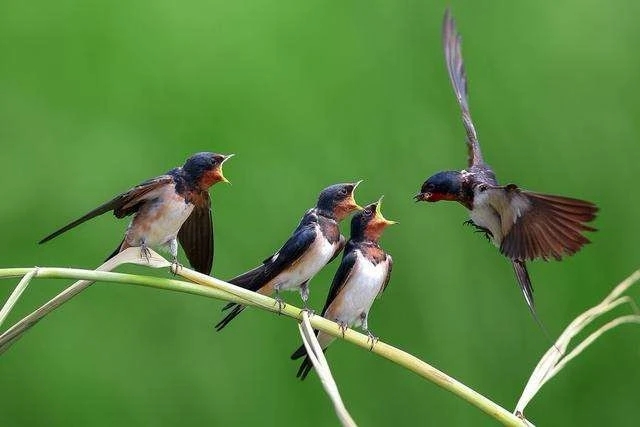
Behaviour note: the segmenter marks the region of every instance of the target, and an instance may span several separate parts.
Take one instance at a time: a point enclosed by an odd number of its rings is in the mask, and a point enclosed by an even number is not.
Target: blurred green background
[[[382,338],[430,362],[508,408],[512,409],[531,371],[549,344],[526,308],[510,266],[484,239],[462,226],[467,212],[454,203],[414,204],[411,199],[425,178],[437,170],[465,167],[464,132],[442,59],[440,29],[445,2],[409,1],[108,1],[21,2],[6,0],[0,4],[0,148],[3,169],[0,266],[97,266],[119,241],[127,222],[105,215],[45,245],[35,244],[41,237],[127,188],[182,163],[192,153],[205,150],[239,154],[224,167],[232,184],[212,188],[216,234],[215,276],[226,279],[251,267],[278,248],[325,185],[364,178],[356,197],[363,204],[385,195],[385,216],[401,222],[387,231],[381,244],[394,256],[395,266],[388,292],[373,307],[369,326]],[[602,208],[592,246],[566,261],[531,264],[539,313],[553,336],[639,266],[638,125],[639,26],[640,2],[570,1],[498,2],[454,1],[452,5],[464,42],[472,111],[487,159],[502,179],[532,189],[594,200]],[[288,359],[300,342],[294,321],[249,309],[222,333],[214,333],[222,302],[138,287],[98,283],[35,327],[0,359],[0,412],[3,426],[107,425],[277,425],[295,422],[317,427],[338,424],[315,373],[301,384],[294,376],[299,364]],[[528,408],[527,416],[538,425],[637,425],[640,346],[640,328],[625,326],[605,336],[546,386]],[[385,360],[339,341],[327,354],[348,409],[361,425],[493,425],[493,421],[463,401]],[[68,285],[68,281],[38,280],[28,290],[9,320],[16,320]],[[321,307],[337,263],[326,268],[311,284],[312,306]],[[16,281],[1,281],[0,296],[5,298]],[[122,271],[170,275],[132,267]],[[299,304],[298,294],[287,294],[288,301]]]

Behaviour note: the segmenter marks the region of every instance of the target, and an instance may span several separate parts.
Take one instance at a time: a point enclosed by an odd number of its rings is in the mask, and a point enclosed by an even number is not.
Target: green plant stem
[[[261,307],[272,312],[278,312],[278,303],[273,299],[182,267],[175,273],[197,283],[191,283],[173,279],[90,270],[40,267],[37,273],[37,278],[75,279],[130,284],[186,293]],[[416,357],[408,353],[378,340],[371,351],[417,374],[460,397],[507,426],[523,426],[524,422],[513,414],[479,393]],[[369,350],[371,346],[367,336],[350,329],[343,334],[339,326],[335,323],[314,314],[310,320],[314,328]],[[0,278],[20,277],[32,272],[34,268],[9,268],[0,270]],[[281,314],[300,320],[303,318],[301,309],[288,304],[281,309]],[[0,336],[0,348],[7,343],[3,339],[13,327]]]

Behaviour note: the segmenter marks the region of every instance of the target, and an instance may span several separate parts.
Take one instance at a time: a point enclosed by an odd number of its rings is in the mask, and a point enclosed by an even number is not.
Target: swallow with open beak
[[[426,180],[415,197],[416,201],[435,202],[442,200],[457,201],[470,211],[470,219],[467,223],[486,235],[502,254],[511,260],[514,271],[527,303],[536,321],[540,323],[535,310],[532,285],[525,262],[540,258],[546,261],[551,258],[558,260],[565,256],[574,254],[589,241],[582,232],[596,230],[586,224],[595,218],[598,208],[591,202],[562,196],[543,194],[525,190],[513,184],[499,186],[494,173],[483,159],[475,127],[472,121],[468,105],[466,76],[461,51],[461,39],[450,11],[446,9],[443,26],[443,43],[447,69],[454,91],[462,112],[462,120],[465,128],[468,153],[468,169],[460,171],[445,171],[437,173]]]
[[[341,252],[345,244],[345,238],[340,234],[339,223],[355,210],[362,209],[354,200],[354,191],[361,181],[354,183],[346,183],[333,185],[324,189],[320,194],[315,207],[307,211],[292,235],[276,253],[265,259],[261,265],[230,280],[229,283],[266,295],[270,295],[275,292],[281,308],[283,304],[278,294],[283,290],[299,290],[306,309],[309,295],[308,281]],[[219,332],[246,307],[242,305],[231,303],[224,306],[223,311],[232,309],[215,327]]]
[[[378,201],[367,206],[353,216],[351,223],[351,236],[346,245],[341,263],[334,277],[322,314],[327,319],[338,323],[343,331],[354,325],[362,328],[368,336],[373,347],[378,338],[368,329],[368,318],[370,309],[377,296],[381,295],[389,283],[393,262],[391,257],[379,246],[379,240],[384,229],[396,222],[385,219],[381,212],[382,196]],[[313,366],[303,344],[290,356],[294,360],[306,356],[297,373],[297,377],[304,380]],[[317,339],[323,351],[336,339],[332,336],[316,330]]]
[[[39,243],[44,243],[96,216],[112,211],[117,218],[134,215],[121,243],[107,259],[111,258],[128,247],[141,247],[141,256],[149,258],[148,247],[167,246],[175,264],[178,265],[177,258],[179,240],[191,265],[199,272],[206,274],[211,272],[214,250],[211,211],[211,202],[208,189],[217,182],[229,182],[223,175],[222,166],[224,162],[233,156],[206,152],[200,152],[188,158],[182,167],[175,168],[162,175],[144,182],[126,192],[121,194],[44,238]]]

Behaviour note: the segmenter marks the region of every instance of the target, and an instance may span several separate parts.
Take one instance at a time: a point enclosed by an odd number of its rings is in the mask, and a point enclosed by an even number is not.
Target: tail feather
[[[265,268],[264,264],[228,280],[228,283],[256,292],[262,287]],[[215,327],[217,331],[220,331],[239,314],[244,310],[245,306],[234,303],[228,303],[221,309],[224,311],[231,310]]]
[[[533,289],[528,272],[526,266],[525,262],[517,260],[513,260],[512,263],[515,274],[524,296],[527,304],[533,316],[537,319],[533,294]]]
[[[302,345],[291,355],[291,359],[294,360],[296,360],[308,354],[304,345]]]
[[[253,269],[239,275],[227,281],[237,286],[254,291],[256,291],[263,286],[265,269],[265,265],[263,264]]]
[[[524,296],[527,304],[534,319],[545,335],[550,342],[554,343],[548,331],[538,316],[535,307],[533,295],[533,287],[524,261],[516,260],[512,260],[512,263],[515,274]]]
[[[301,364],[297,372],[296,377],[300,379],[301,381],[305,379],[313,368],[313,365],[304,345],[301,345],[291,356],[291,360],[296,360],[305,357]],[[323,348],[323,352],[326,352],[326,348]],[[314,331],[317,333],[319,331]]]
[[[232,320],[245,309],[246,306],[240,305],[235,303],[231,303],[224,307],[223,310],[233,307],[232,311],[225,316],[215,327],[217,331],[220,331]]]
[[[312,369],[313,365],[308,355],[307,355],[303,361],[296,375],[297,379],[298,378],[302,381],[306,378]]]

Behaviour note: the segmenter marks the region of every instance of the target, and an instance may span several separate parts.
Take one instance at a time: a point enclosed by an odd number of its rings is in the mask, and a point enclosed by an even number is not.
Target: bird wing
[[[111,200],[94,209],[86,214],[42,239],[39,243],[42,244],[75,227],[88,220],[112,210],[118,219],[136,213],[142,203],[157,196],[160,188],[165,185],[174,183],[174,178],[169,175],[163,175],[144,182],[128,191],[117,196]]]
[[[525,261],[540,258],[545,260],[552,258],[559,260],[564,256],[573,254],[590,241],[582,233],[586,231],[594,231],[596,229],[585,224],[595,219],[598,208],[591,202],[567,197],[543,194],[519,189],[516,185],[511,184],[504,187],[496,187],[486,190],[495,193],[490,196],[491,205],[500,213],[503,239],[499,246],[501,253],[513,260]]]
[[[209,194],[205,191],[200,193],[198,198],[192,200],[194,207],[192,212],[180,229],[178,233],[178,238],[192,267],[199,272],[205,274],[210,275],[212,267],[214,252],[214,233],[211,212],[211,202]]]
[[[355,245],[349,241],[346,246],[342,260],[338,269],[333,279],[326,301],[321,313],[324,316],[331,303],[335,300],[348,281],[353,271],[353,269],[357,260],[357,254]]]
[[[475,127],[472,120],[468,105],[466,73],[464,66],[461,48],[461,36],[457,31],[455,21],[449,9],[445,11],[442,31],[443,43],[446,64],[448,72],[454,91],[462,112],[462,119],[467,135],[468,157],[468,165],[471,166],[484,164]]]
[[[229,283],[254,291],[256,291],[300,259],[310,247],[315,240],[317,235],[315,226],[307,225],[301,225],[277,252],[263,261],[263,264],[247,272],[233,278],[229,280]]]
[[[390,280],[392,270],[393,266],[393,260],[391,256],[387,254],[387,258],[388,264],[386,276],[382,286],[377,296],[378,297],[380,297],[386,289]]]
[[[313,243],[318,236],[315,225],[305,225],[298,228],[294,233],[285,243],[279,251],[265,261],[265,272],[270,280],[295,263],[303,256]]]
[[[342,235],[340,235],[340,238],[333,255],[327,264],[331,263],[340,254],[344,248],[346,243],[346,238]]]

